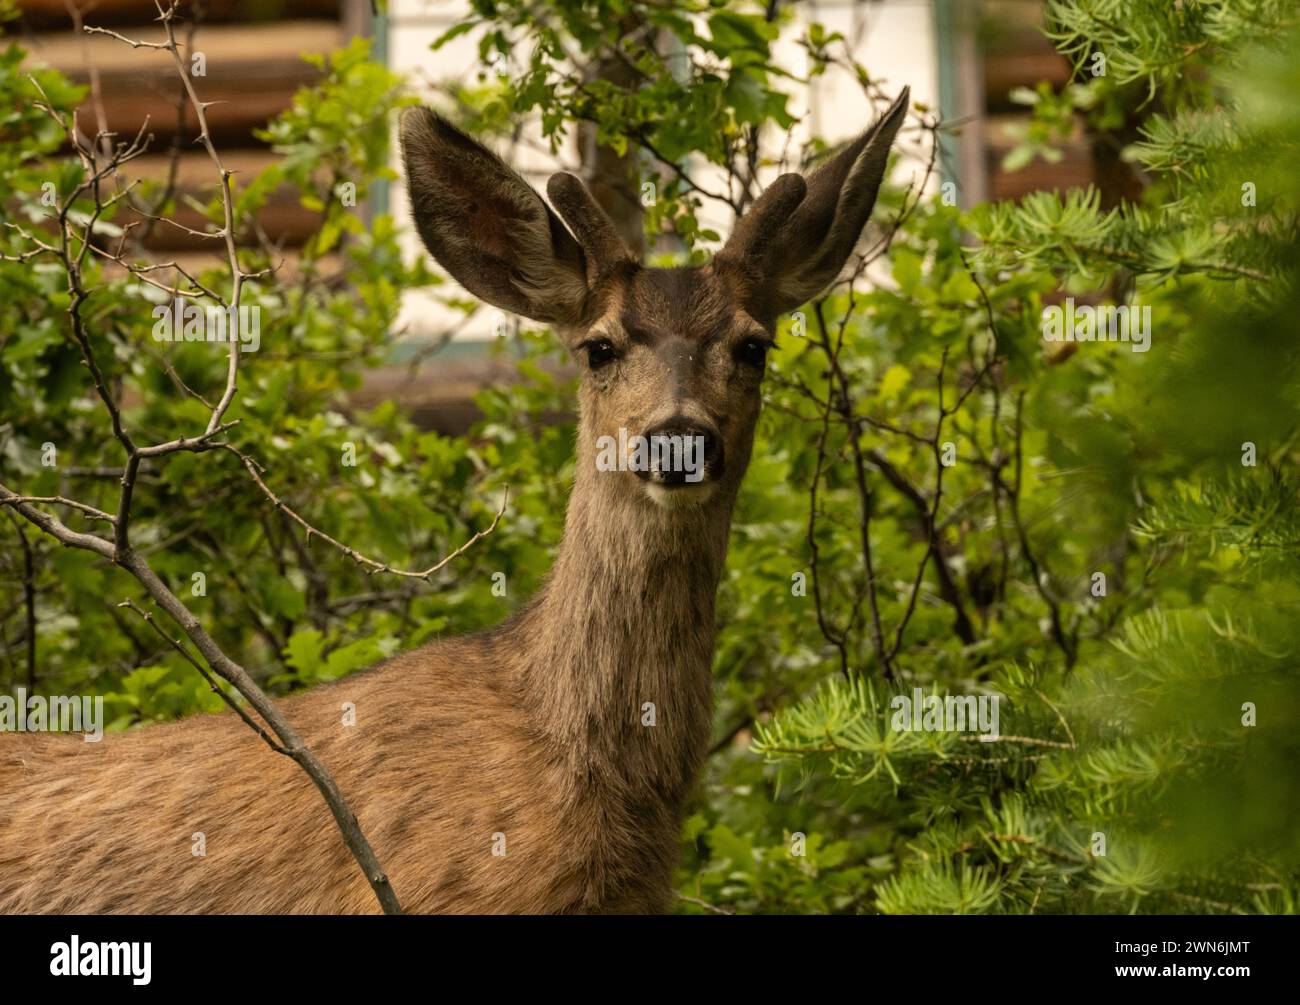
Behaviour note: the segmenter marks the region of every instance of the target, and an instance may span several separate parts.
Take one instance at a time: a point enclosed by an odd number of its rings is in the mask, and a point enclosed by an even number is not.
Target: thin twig
[[[239,457],[255,483],[276,507],[305,530],[309,540],[313,535],[320,538],[360,565],[366,566],[373,573],[390,573],[394,575],[427,581],[434,574],[467,551],[476,543],[494,531],[505,513],[509,499],[509,486],[504,489],[501,503],[490,525],[484,529],[478,531],[457,549],[426,569],[417,571],[402,570],[368,557],[313,526],[283,501],[265,482],[259,472],[257,463],[237,448],[229,444],[221,444],[223,448]]]

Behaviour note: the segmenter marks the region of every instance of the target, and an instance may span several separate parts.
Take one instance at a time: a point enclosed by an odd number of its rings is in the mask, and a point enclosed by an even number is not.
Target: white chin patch
[[[651,500],[664,509],[682,509],[701,505],[709,499],[715,491],[717,483],[713,481],[707,481],[694,484],[688,484],[670,489],[653,483],[644,483],[645,490]]]

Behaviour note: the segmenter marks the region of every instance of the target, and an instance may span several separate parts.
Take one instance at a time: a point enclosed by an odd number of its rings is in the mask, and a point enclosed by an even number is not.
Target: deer
[[[538,592],[502,624],[478,634],[439,639],[342,679],[282,699],[284,714],[337,778],[406,911],[471,914],[663,913],[671,908],[682,818],[711,738],[715,595],[723,572],[734,503],[752,452],[767,358],[780,317],[824,292],[843,271],[871,214],[909,98],[906,88],[877,122],[809,173],[782,173],[740,217],[725,245],[704,266],[652,268],[637,261],[581,179],[563,171],[548,179],[549,203],[503,160],[425,106],[405,109],[399,134],[414,226],[432,257],[469,292],[489,305],[548,326],[567,347],[580,374],[575,473],[557,557]],[[229,710],[107,735],[98,744],[43,733],[0,736],[0,911],[8,913],[374,913],[378,905],[318,793],[299,768],[261,743]],[[602,470],[593,461],[600,441],[624,430],[643,437],[678,437],[700,445],[694,468],[656,463]],[[341,726],[340,706],[355,708],[355,726]]]

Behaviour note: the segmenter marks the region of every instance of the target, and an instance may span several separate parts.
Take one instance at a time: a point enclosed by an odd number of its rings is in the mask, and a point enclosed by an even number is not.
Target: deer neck
[[[521,619],[522,682],[537,725],[581,776],[597,783],[603,779],[622,788],[645,786],[681,800],[703,758],[711,726],[711,683],[715,595],[723,567],[735,491],[723,485],[705,505],[680,511],[663,510],[609,474],[580,468],[567,512],[563,542],[548,582]]]

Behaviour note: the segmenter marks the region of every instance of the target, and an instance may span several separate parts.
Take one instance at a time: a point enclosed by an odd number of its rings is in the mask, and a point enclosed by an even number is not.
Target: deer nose
[[[666,487],[686,486],[720,478],[723,472],[724,450],[721,436],[717,429],[690,418],[678,417],[662,422],[648,429],[643,435],[646,440],[648,463],[638,467],[636,474],[642,479]]]

